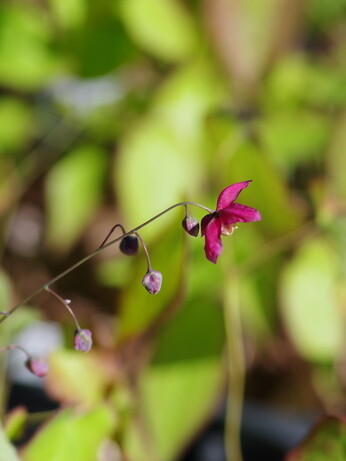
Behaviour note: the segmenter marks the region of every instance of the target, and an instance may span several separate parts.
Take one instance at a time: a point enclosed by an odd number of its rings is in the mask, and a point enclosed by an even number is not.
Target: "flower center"
[[[232,235],[234,231],[238,228],[235,224],[231,224],[229,225],[222,225],[221,230],[221,234],[227,236]]]

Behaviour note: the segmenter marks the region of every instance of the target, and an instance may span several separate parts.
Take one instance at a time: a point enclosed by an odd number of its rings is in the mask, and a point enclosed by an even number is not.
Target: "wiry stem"
[[[70,300],[64,299],[55,291],[52,289],[47,285],[43,288],[45,288],[45,290],[51,294],[61,302],[69,312],[71,315],[75,323],[77,330],[79,330],[81,329],[78,321],[74,313],[69,304],[70,304]]]
[[[105,244],[103,244],[97,249],[74,264],[37,289],[21,302],[7,311],[0,313],[4,316],[0,320],[1,323],[18,309],[29,302],[36,296],[48,288],[53,284],[60,280],[77,268],[94,257],[98,254],[121,240],[125,237],[135,233],[171,210],[180,206],[192,205],[200,208],[210,213],[214,211],[205,206],[194,202],[187,202],[183,201],[175,204],[164,210],[148,220],[131,230]],[[116,226],[111,229],[111,230],[104,241],[108,239]]]
[[[25,354],[28,359],[32,356],[24,349],[24,348],[20,346],[15,344],[12,344],[0,349],[0,352],[6,352],[12,350],[19,350]]]
[[[126,233],[124,228],[121,224],[117,223],[119,224],[114,225],[110,230],[105,238],[101,244],[99,248],[101,248],[106,244],[110,237],[117,227],[121,228],[123,234],[122,235],[123,237],[125,233]]]
[[[144,241],[141,236],[140,236],[138,232],[134,232],[134,233],[138,238],[140,240],[141,244],[146,256],[147,264],[147,272],[151,272],[152,270],[151,262],[148,250],[146,245]]]

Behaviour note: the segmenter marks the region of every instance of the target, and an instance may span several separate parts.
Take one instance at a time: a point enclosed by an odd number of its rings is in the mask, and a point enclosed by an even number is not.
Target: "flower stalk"
[[[16,344],[12,344],[4,348],[0,348],[0,352],[5,352],[13,350],[18,350],[24,353],[26,357],[25,365],[28,370],[33,374],[41,378],[46,376],[48,372],[48,364],[46,360],[42,357],[34,356],[29,353],[26,349]]]
[[[73,311],[70,306],[71,300],[69,299],[63,299],[57,292],[50,288],[48,284],[43,288],[47,291],[47,292],[51,294],[62,303],[71,315],[74,321],[77,330],[80,330],[81,328],[77,319]]]
[[[211,213],[211,209],[198,203],[183,201],[175,204],[162,211],[143,223],[128,232],[122,233],[124,234],[108,242],[111,235],[117,227],[123,227],[119,224],[115,225],[109,232],[107,236],[99,247],[91,253],[84,257],[53,278],[47,283],[38,288],[27,297],[23,301],[6,311],[0,312],[1,317],[0,320],[0,324],[4,321],[17,310],[28,303],[36,296],[46,290],[52,285],[60,280],[85,263],[109,247],[119,242],[124,238],[133,234],[150,224],[165,214],[178,207],[188,205],[195,206]]]

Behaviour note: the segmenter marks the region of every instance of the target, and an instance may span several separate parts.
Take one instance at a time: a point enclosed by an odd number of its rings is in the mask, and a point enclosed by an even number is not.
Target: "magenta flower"
[[[258,210],[235,202],[235,201],[242,190],[247,187],[251,180],[233,184],[224,189],[220,194],[218,198],[216,211],[204,216],[201,222],[201,232],[203,237],[205,234],[205,252],[207,259],[216,264],[218,258],[222,251],[222,246],[221,235],[231,235],[236,227],[235,223],[242,222],[251,222],[261,220],[261,216]]]

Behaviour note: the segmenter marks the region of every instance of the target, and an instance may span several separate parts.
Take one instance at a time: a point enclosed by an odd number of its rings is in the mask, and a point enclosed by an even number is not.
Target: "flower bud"
[[[138,240],[137,236],[131,235],[124,237],[121,241],[119,246],[120,250],[123,254],[131,256],[131,255],[135,255],[138,251]]]
[[[42,357],[29,357],[25,363],[26,368],[32,373],[38,377],[44,377],[47,375],[48,371],[48,364],[46,360]]]
[[[92,346],[93,341],[92,340],[92,333],[90,330],[86,329],[80,329],[75,332],[74,341],[74,349],[78,351],[87,352],[89,352]]]
[[[182,222],[182,225],[184,229],[188,234],[192,236],[197,237],[199,232],[199,222],[193,217],[188,215],[187,214]]]
[[[156,294],[160,291],[162,283],[162,274],[158,271],[149,271],[151,272],[147,272],[143,278],[142,283],[143,285],[150,294]]]

